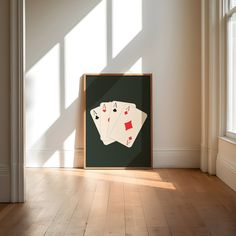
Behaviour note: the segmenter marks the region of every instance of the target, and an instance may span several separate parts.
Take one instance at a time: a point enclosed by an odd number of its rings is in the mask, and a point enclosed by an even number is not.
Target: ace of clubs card
[[[107,134],[109,138],[110,136],[110,135],[116,123],[120,116],[122,111],[128,106],[133,107],[134,107],[135,109],[136,105],[132,103],[123,102],[119,101],[113,101],[111,104],[111,109],[109,117],[109,122],[107,130]]]

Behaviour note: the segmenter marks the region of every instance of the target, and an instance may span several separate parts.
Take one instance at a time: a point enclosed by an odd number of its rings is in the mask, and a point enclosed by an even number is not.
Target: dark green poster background
[[[152,163],[151,158],[152,153],[151,130],[151,75],[85,75],[86,101],[86,167],[151,167]],[[114,101],[118,101],[127,102],[136,104],[136,108],[140,109],[148,115],[146,120],[135,141],[132,147],[128,148],[117,142],[105,146],[100,139],[100,137],[90,114],[90,110],[99,106],[101,102],[105,102]]]

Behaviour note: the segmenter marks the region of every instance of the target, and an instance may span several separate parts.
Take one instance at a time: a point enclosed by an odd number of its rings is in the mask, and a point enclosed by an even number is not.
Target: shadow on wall
[[[110,72],[114,73],[131,72],[152,72],[154,80],[153,89],[157,89],[155,76],[158,70],[159,79],[166,77],[166,81],[173,76],[177,78],[181,77],[184,69],[187,74],[183,76],[187,78],[200,66],[198,60],[192,59],[192,48],[196,47],[196,28],[191,21],[196,15],[192,14],[182,17],[186,12],[195,12],[199,4],[193,0],[168,1],[156,0],[145,1],[141,0],[102,0],[80,1],[74,0],[68,1],[64,0],[60,1],[54,0],[46,1],[26,0],[26,147],[27,151],[26,166],[70,167],[83,165],[79,162],[82,153],[83,143],[83,110],[81,97],[82,89],[80,76],[85,73],[91,73]],[[157,94],[154,90],[154,130],[157,129],[161,132],[166,133],[165,127],[172,128],[172,124],[164,125],[160,120],[158,126],[155,120]],[[196,117],[189,126],[196,126],[196,120],[200,113],[200,107],[194,110],[195,104],[188,102],[187,107],[192,111],[191,116]],[[199,95],[195,88],[200,87],[200,82],[195,82],[190,80],[192,89],[193,103],[195,103]],[[189,101],[189,97],[180,91],[182,95],[179,101]],[[166,18],[166,13],[171,11],[163,29],[161,21]],[[160,86],[160,95],[164,100],[167,95]],[[187,125],[184,120],[177,124],[180,129]],[[183,25],[180,29],[173,28],[173,21],[177,25]],[[184,55],[185,64],[179,58],[180,54]],[[172,98],[179,103],[175,91]],[[173,118],[172,111],[168,110],[166,114]],[[173,86],[177,89],[181,86],[179,82]],[[158,104],[160,113],[164,105]],[[154,147],[158,139],[154,134]],[[163,81],[163,88],[169,85]],[[171,64],[173,70],[168,70]],[[188,81],[183,81],[187,87]],[[190,35],[186,40],[186,33]],[[184,34],[180,33],[184,28]],[[164,74],[166,70],[170,74]],[[189,135],[185,133],[187,140]],[[173,126],[177,125],[173,121]]]

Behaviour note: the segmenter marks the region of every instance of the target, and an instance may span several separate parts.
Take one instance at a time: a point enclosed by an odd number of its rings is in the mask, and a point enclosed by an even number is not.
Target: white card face
[[[101,124],[100,120],[101,122],[100,111],[100,107],[101,106],[97,107],[91,110],[90,113],[91,116],[93,120],[98,131],[99,135],[101,135],[100,132],[100,122]]]
[[[107,145],[114,142],[115,141],[107,136],[107,131],[109,122],[111,107],[112,102],[105,102],[100,104],[100,114],[101,118],[100,129],[101,139],[105,145]]]
[[[136,139],[147,117],[147,114],[138,109],[135,108],[131,106],[127,106],[122,112],[111,133],[110,137],[115,140],[129,148],[132,147],[132,146]]]
[[[131,103],[122,102],[118,101],[113,101],[111,104],[111,106],[110,116],[107,132],[108,137],[110,136],[113,129],[122,111],[128,106],[133,107],[135,108],[136,106],[135,104]]]

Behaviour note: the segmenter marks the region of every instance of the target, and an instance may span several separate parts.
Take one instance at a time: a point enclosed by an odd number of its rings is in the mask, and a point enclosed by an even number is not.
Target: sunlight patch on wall
[[[75,151],[71,150],[58,150],[54,152],[50,157],[46,159],[45,163],[43,163],[43,167],[74,167],[75,160],[74,159],[75,155]]]
[[[73,150],[75,147],[75,139],[76,131],[74,130],[65,140],[63,143],[63,149],[66,150]]]
[[[26,118],[26,127],[27,133],[26,137],[27,147],[30,148],[48,129],[58,118],[60,115],[60,88],[59,84],[60,76],[60,51],[59,44],[56,44],[44,57],[27,72],[25,80],[26,94],[25,103],[27,115]]]
[[[142,73],[142,58],[139,58],[127,72],[130,73]]]
[[[142,29],[142,0],[113,0],[112,12],[113,18],[112,16],[113,28],[113,36],[112,34],[113,41],[112,56],[113,58],[117,56],[128,44]]]
[[[65,40],[65,104],[66,108],[78,97],[79,85],[79,79],[82,74],[87,73],[92,73],[99,72],[106,66],[107,56],[106,47],[107,43],[106,36],[106,2],[107,1],[103,0],[77,25],[73,28],[71,32],[66,35]]]
[[[43,165],[43,167],[60,167],[60,160],[61,158],[60,153],[61,152],[57,151],[53,153],[47,160]]]

